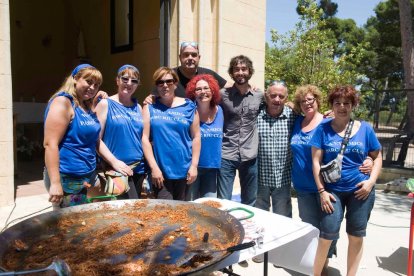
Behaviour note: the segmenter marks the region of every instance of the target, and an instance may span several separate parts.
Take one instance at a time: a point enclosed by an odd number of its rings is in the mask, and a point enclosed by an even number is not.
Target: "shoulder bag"
[[[320,172],[321,175],[325,183],[334,183],[340,180],[341,176],[343,155],[347,146],[354,122],[351,118],[349,123],[345,132],[344,138],[343,138],[340,151],[337,157],[328,163],[324,165],[321,165]]]

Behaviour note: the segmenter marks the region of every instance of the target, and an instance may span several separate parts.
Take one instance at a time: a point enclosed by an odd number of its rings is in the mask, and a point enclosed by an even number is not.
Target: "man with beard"
[[[194,42],[182,42],[180,46],[180,51],[179,56],[181,65],[172,69],[177,73],[179,77],[179,81],[177,87],[175,91],[176,96],[185,97],[185,91],[187,84],[195,75],[202,74],[207,74],[211,75],[216,79],[221,89],[226,85],[226,80],[219,75],[215,72],[209,69],[197,66],[199,65],[200,57],[198,43]]]
[[[224,115],[224,132],[222,148],[222,159],[221,166],[218,178],[218,198],[231,199],[236,170],[238,169],[241,189],[241,203],[254,206],[257,194],[257,164],[256,160],[258,149],[257,117],[264,98],[263,92],[259,90],[253,90],[249,81],[254,72],[252,62],[247,56],[239,55],[231,59],[228,72],[234,82],[233,86],[221,90],[221,105]]]

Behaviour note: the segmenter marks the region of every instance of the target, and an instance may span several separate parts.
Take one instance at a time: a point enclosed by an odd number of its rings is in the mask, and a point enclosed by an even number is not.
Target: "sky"
[[[266,41],[270,43],[271,42],[270,29],[276,29],[279,34],[283,34],[290,30],[294,29],[295,25],[299,20],[299,17],[296,12],[297,0],[267,0],[266,21]],[[377,4],[381,2],[380,0],[337,0],[335,1],[338,5],[338,13],[335,15],[339,18],[345,19],[349,18],[354,19],[358,26],[363,26],[369,17],[375,15],[374,9]]]

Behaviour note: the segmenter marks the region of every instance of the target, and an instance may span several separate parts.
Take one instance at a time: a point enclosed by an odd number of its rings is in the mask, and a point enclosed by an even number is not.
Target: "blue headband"
[[[89,64],[81,64],[79,65],[73,70],[71,74],[73,78],[80,70],[81,70],[85,68],[92,68],[96,69],[95,67]]]
[[[135,66],[128,64],[126,64],[122,66],[118,69],[118,74],[119,74],[126,69],[130,68],[131,69],[137,72],[138,74],[139,72],[139,71]]]

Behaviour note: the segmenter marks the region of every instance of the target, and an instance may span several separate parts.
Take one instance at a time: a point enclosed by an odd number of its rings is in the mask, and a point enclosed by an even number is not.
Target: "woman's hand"
[[[106,99],[110,96],[104,91],[100,90],[100,92],[99,90],[95,96],[92,101],[92,105],[93,109],[95,108],[101,99]]]
[[[362,165],[359,168],[360,172],[364,173],[365,174],[370,174],[372,170],[374,163],[371,157],[368,156],[364,161]]]
[[[59,182],[58,184],[51,184],[50,188],[49,189],[49,202],[55,203],[59,203],[62,201],[63,197],[63,191],[62,186]]]
[[[164,186],[163,185],[164,180],[163,175],[160,169],[159,168],[155,168],[154,170],[153,168],[151,172],[152,184],[155,186],[160,189]]]
[[[155,103],[156,99],[156,96],[151,94],[149,95],[144,99],[143,104],[144,105],[151,104]]]
[[[197,167],[195,167],[191,165],[187,173],[187,183],[188,185],[193,183],[196,180],[198,172]]]
[[[126,176],[132,176],[133,174],[133,172],[131,168],[122,161],[118,160],[112,164],[113,169],[121,173]]]
[[[320,193],[320,199],[321,207],[322,211],[327,213],[332,214],[334,210],[334,208],[332,204],[332,202],[336,202],[336,200],[334,196],[330,193],[326,191],[324,191]]]
[[[364,200],[367,199],[371,191],[375,184],[372,181],[368,179],[361,182],[356,185],[359,189],[354,193],[356,198],[360,200]]]

